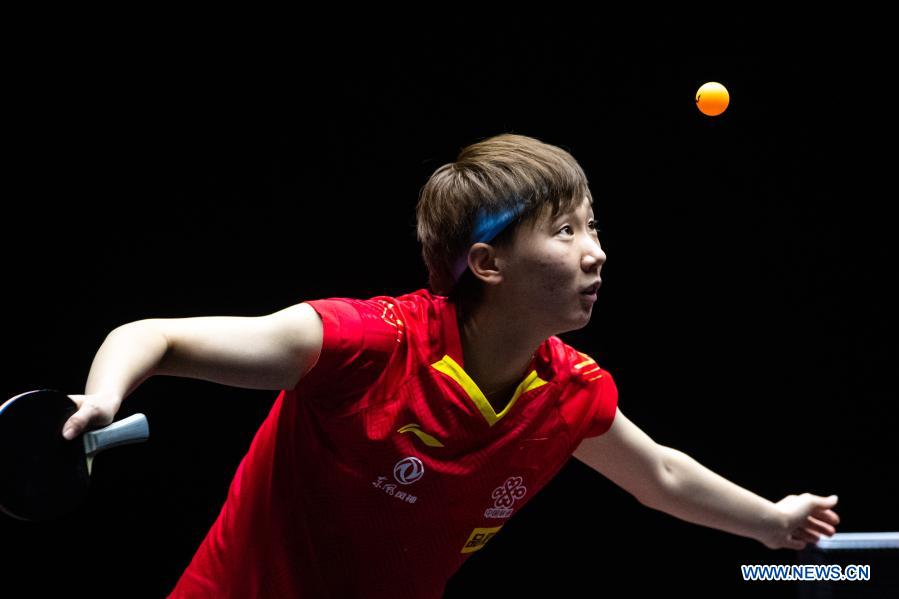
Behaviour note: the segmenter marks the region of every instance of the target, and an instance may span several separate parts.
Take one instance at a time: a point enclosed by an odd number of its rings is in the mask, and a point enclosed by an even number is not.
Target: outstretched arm
[[[833,535],[840,518],[832,509],[837,503],[837,496],[823,497],[807,493],[788,496],[776,503],[763,498],[711,471],[683,452],[663,446],[664,479],[662,488],[651,507],[687,521],[755,539],[772,549],[785,548],[802,549],[810,542],[815,544],[820,537]]]
[[[689,456],[675,449],[657,444],[618,410],[610,429],[601,436],[584,439],[573,455],[630,493],[644,505],[686,521],[754,539],[773,549],[784,548],[803,549],[809,541],[813,543],[822,535],[832,535],[840,519],[832,509],[837,503],[837,496],[823,497],[806,493],[788,496],[775,504],[731,482],[703,466]]]

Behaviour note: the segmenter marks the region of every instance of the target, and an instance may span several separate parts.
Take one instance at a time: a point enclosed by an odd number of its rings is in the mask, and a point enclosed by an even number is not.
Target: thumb
[[[63,437],[67,440],[71,440],[82,432],[91,420],[91,416],[95,408],[90,404],[85,404],[70,417],[63,426]]]
[[[824,507],[832,507],[837,504],[838,500],[838,496],[836,494],[826,497],[819,497],[816,502],[819,506]]]

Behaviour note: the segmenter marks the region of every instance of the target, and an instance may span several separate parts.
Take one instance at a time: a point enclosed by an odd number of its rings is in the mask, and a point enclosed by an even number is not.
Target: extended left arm
[[[832,535],[839,518],[830,508],[836,505],[836,496],[826,498],[806,493],[798,496],[792,494],[776,504],[726,479],[707,468],[685,453],[669,447],[659,446],[662,464],[662,479],[657,491],[644,505],[687,521],[757,540],[770,548],[788,548],[801,549],[809,542],[815,543],[821,535]]]
[[[836,495],[826,498],[806,493],[788,496],[775,504],[721,477],[679,450],[657,444],[618,410],[610,429],[602,435],[583,440],[573,455],[630,493],[644,505],[690,522],[754,539],[773,549],[782,548],[803,549],[808,542],[816,542],[820,535],[832,535],[840,518],[830,509],[836,505]]]

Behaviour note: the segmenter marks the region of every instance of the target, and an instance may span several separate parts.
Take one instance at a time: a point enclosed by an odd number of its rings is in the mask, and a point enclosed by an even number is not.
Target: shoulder
[[[604,384],[595,382],[604,378],[611,379],[611,374],[591,355],[573,347],[556,336],[551,336],[550,345],[557,372],[562,378],[561,382],[581,387],[589,385],[594,386]]]
[[[444,298],[440,296],[433,296],[423,289],[413,292],[400,295],[380,295],[364,298],[335,297],[308,301],[308,303],[317,309],[342,311],[346,313],[350,308],[367,318],[375,317],[390,324],[394,323],[399,313],[405,313],[411,316],[424,316],[429,312],[439,309],[439,305]]]
[[[425,312],[433,301],[423,296],[420,291],[397,296],[379,295],[366,298],[334,297],[306,301],[323,319],[328,318],[338,324],[349,326],[362,324],[375,327],[381,326],[395,329],[400,327],[406,319],[417,318]]]
[[[355,402],[380,381],[393,381],[403,367],[407,334],[407,320],[414,311],[414,299],[411,303],[403,296],[378,295],[366,298],[334,297],[305,301],[320,316],[322,324],[322,347],[319,360],[300,381],[298,389],[310,394],[320,391],[328,395],[328,401],[331,406]]]
[[[323,347],[328,352],[342,357],[345,362],[363,355],[381,354],[384,358],[395,353],[398,348],[407,344],[410,334],[416,332],[431,319],[436,319],[440,296],[433,297],[424,289],[415,292],[401,295],[379,295],[366,298],[334,297],[305,301],[321,318],[323,331]]]
[[[618,390],[612,374],[588,353],[578,350],[559,340],[556,349],[560,361],[557,370],[562,390],[559,401],[562,416],[570,425],[576,440],[603,434],[610,428],[616,414],[618,403]]]

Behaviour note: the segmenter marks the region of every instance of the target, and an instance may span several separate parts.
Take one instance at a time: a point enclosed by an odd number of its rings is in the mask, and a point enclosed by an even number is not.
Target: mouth
[[[595,283],[587,288],[582,290],[580,294],[587,300],[592,303],[597,300],[597,294],[598,290],[601,285],[601,279]]]
[[[593,284],[581,290],[582,294],[595,296],[602,283],[601,278]]]

